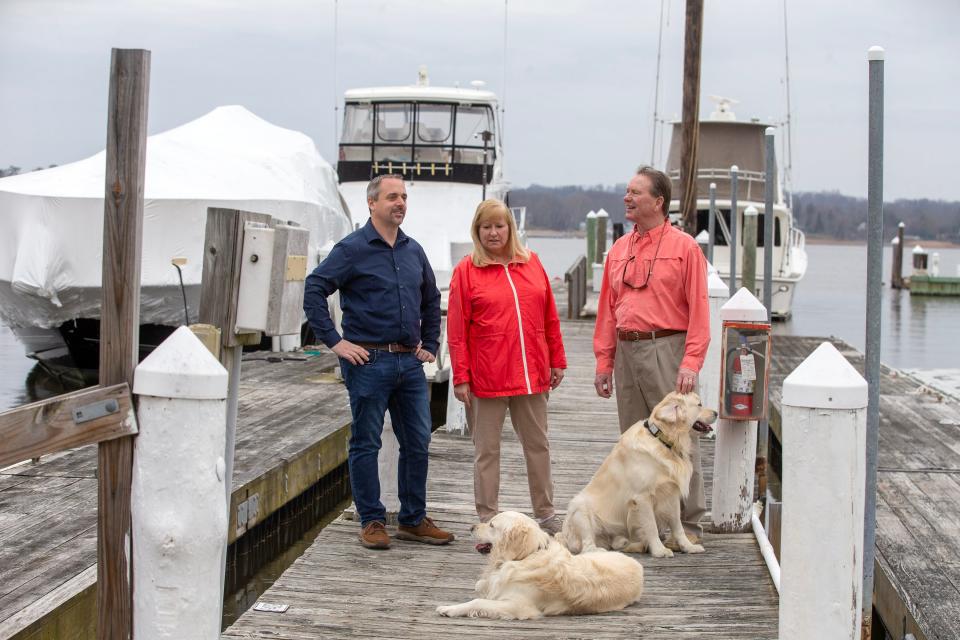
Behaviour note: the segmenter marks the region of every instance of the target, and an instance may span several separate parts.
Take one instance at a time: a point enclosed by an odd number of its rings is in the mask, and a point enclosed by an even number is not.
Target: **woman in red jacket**
[[[512,214],[503,202],[489,198],[478,205],[471,229],[475,250],[455,267],[451,280],[446,334],[452,361],[455,397],[465,404],[475,449],[474,480],[475,504],[480,521],[487,521],[498,513],[498,503],[501,431],[508,409],[525,457],[529,489],[535,517],[547,533],[557,533],[561,524],[554,511],[547,423],[547,393],[561,384],[566,362],[559,321],[549,279],[537,256],[520,244]]]

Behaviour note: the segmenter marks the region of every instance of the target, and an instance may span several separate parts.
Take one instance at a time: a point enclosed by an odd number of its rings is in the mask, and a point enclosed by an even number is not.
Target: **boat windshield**
[[[397,101],[393,102],[346,103],[339,152],[338,174],[341,181],[363,181],[382,173],[401,173],[410,179],[455,181],[480,184],[485,177],[488,183],[492,178],[497,145],[493,112],[489,105],[473,105]]]

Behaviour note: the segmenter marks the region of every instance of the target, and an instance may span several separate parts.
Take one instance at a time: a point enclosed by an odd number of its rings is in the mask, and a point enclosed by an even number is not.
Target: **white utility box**
[[[246,222],[244,228],[243,249],[242,249],[235,333],[247,333],[264,331],[267,325],[268,307],[274,248],[275,230],[259,222]]]

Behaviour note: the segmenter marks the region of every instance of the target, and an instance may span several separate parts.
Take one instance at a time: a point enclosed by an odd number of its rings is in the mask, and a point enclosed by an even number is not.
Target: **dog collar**
[[[647,429],[650,434],[656,438],[665,446],[672,451],[675,443],[670,442],[659,427],[653,424],[646,418],[643,422],[643,426]]]

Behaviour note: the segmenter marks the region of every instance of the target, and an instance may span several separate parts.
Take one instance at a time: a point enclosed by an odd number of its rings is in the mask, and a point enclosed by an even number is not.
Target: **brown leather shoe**
[[[444,545],[452,542],[455,538],[454,534],[450,533],[439,528],[435,524],[429,517],[425,517],[418,525],[414,526],[399,525],[396,536],[399,539],[419,542],[436,545]]]
[[[363,527],[359,536],[359,540],[364,547],[371,549],[389,549],[392,540],[386,531],[384,523],[379,521],[370,521]]]

